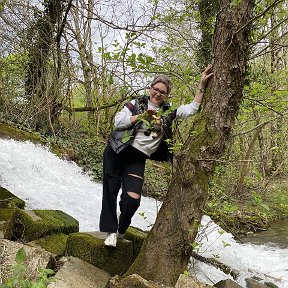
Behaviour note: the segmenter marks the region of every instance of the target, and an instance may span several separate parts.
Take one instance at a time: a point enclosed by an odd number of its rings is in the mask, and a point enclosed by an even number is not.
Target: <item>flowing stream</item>
[[[283,220],[278,222],[272,223],[268,230],[247,236],[241,238],[242,243],[251,243],[259,245],[263,244],[267,244],[277,246],[281,248],[288,248],[288,220]]]
[[[80,225],[80,232],[98,231],[98,226],[102,195],[102,187],[100,183],[95,183],[89,175],[84,173],[74,162],[63,160],[51,153],[49,149],[29,142],[22,142],[6,139],[0,139],[0,185],[24,200],[26,204],[26,209],[56,209],[64,211],[78,220]],[[197,238],[199,244],[199,254],[208,257],[215,257],[221,262],[240,272],[239,276],[236,281],[245,288],[245,278],[256,276],[268,282],[272,282],[281,288],[288,288],[288,269],[287,222],[285,228],[280,225],[277,231],[271,230],[269,235],[265,236],[261,242],[256,242],[254,237],[250,239],[244,239],[245,244],[237,242],[230,233],[225,232],[208,217],[204,216],[202,220],[202,227],[198,233]],[[154,223],[161,204],[153,199],[142,196],[141,206],[138,211],[142,216],[138,214],[133,217],[132,225],[148,231]],[[189,266],[189,272],[200,280],[212,285],[223,279],[232,278],[214,267],[198,261],[192,260]],[[277,245],[274,240],[280,230],[287,239]]]

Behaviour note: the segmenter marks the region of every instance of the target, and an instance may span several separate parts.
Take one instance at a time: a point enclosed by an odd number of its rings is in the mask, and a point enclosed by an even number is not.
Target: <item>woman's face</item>
[[[162,104],[162,102],[166,99],[168,95],[167,94],[167,87],[164,83],[160,82],[159,82],[155,84],[149,89],[150,97],[150,102],[158,106]]]

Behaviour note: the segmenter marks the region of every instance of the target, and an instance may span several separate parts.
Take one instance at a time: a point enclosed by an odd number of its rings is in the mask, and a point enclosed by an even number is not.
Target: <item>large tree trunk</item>
[[[35,27],[28,32],[29,41],[31,42],[28,51],[28,62],[26,68],[25,88],[27,96],[29,97],[31,109],[31,114],[34,119],[35,127],[38,130],[47,129],[48,126],[51,130],[51,118],[56,117],[52,114],[56,104],[55,95],[49,95],[49,61],[53,44],[55,44],[55,35],[57,24],[60,25],[60,21],[64,10],[64,4],[59,0],[49,0],[44,3],[45,10],[44,10],[42,15],[38,15],[36,19]]]
[[[217,17],[213,52],[214,60],[214,78],[205,96],[206,100],[202,107],[202,111],[195,120],[193,129],[194,133],[188,139],[181,154],[175,157],[175,171],[168,192],[155,223],[136,260],[126,274],[136,273],[147,279],[173,286],[181,273],[186,270],[190,258],[193,242],[197,233],[198,225],[203,214],[203,208],[208,195],[208,184],[213,174],[217,159],[222,155],[242,98],[242,89],[245,76],[247,59],[251,16],[253,7],[253,1],[245,0],[240,1],[238,6],[230,5],[232,1],[222,0],[220,4],[220,11]]]

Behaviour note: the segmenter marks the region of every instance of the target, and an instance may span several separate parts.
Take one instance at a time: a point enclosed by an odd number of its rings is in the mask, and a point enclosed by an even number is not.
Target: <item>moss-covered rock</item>
[[[0,208],[10,208],[17,207],[21,209],[24,209],[25,205],[25,202],[21,199],[16,196],[6,189],[2,187],[0,187]]]
[[[253,214],[249,214],[243,215],[239,213],[237,214],[233,214],[229,215],[225,214],[220,215],[216,213],[209,213],[209,215],[217,224],[226,229],[229,228],[229,233],[230,231],[233,235],[242,236],[240,235],[245,235],[250,232],[256,232],[267,229],[269,226],[269,222],[268,224],[267,218],[263,217],[260,215]]]
[[[10,138],[21,141],[26,141],[28,140],[35,143],[40,143],[45,144],[45,142],[41,137],[39,134],[34,133],[22,130],[16,127],[11,124],[4,123],[0,123],[0,137],[3,138]]]
[[[7,221],[11,219],[13,215],[14,211],[14,209],[6,208],[0,208],[0,221]]]
[[[79,222],[75,219],[62,211],[58,210],[36,210],[30,211],[22,210],[15,208],[13,216],[11,220],[10,229],[6,231],[5,238],[12,240],[16,240],[20,239],[24,242],[28,242],[45,237],[46,236],[54,234],[61,233],[67,234],[77,232],[79,231]]]
[[[0,208],[0,239],[5,238],[6,231],[8,230],[10,226],[10,219],[12,218],[14,211],[14,209],[4,208]]]
[[[0,122],[0,138],[4,138],[13,139],[20,141],[29,141],[33,143],[38,144],[45,146],[48,146],[51,151],[59,157],[72,160],[73,158],[74,151],[73,150],[62,147],[59,146],[55,141],[51,141],[51,139],[46,139],[38,133],[36,132],[30,131],[23,127],[21,129],[13,125],[16,125],[11,123],[9,124]]]
[[[57,256],[63,256],[65,253],[66,249],[66,245],[68,237],[68,235],[61,233],[57,233],[59,234],[50,235],[34,241],[29,243],[34,244],[39,246],[46,250],[47,251],[52,253],[56,255]]]
[[[96,232],[92,233],[74,233],[69,235],[67,242],[67,255],[77,257],[107,272],[112,276],[117,275],[121,275],[125,273],[133,262],[133,251],[132,242],[124,239],[118,239],[117,247],[107,247],[104,243],[104,239],[106,235],[100,232]]]
[[[137,257],[143,244],[143,243],[147,236],[147,233],[137,228],[133,227],[129,227],[126,231],[124,235],[124,238],[131,241],[133,245],[133,259],[135,260]]]

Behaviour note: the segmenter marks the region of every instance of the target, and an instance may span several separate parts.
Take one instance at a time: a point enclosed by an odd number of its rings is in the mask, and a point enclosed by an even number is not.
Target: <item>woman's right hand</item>
[[[144,112],[145,113],[139,114],[142,116],[140,116],[141,118],[146,120],[150,122],[151,121],[153,120],[153,115],[156,115],[157,113],[157,111],[152,109],[149,109]]]

